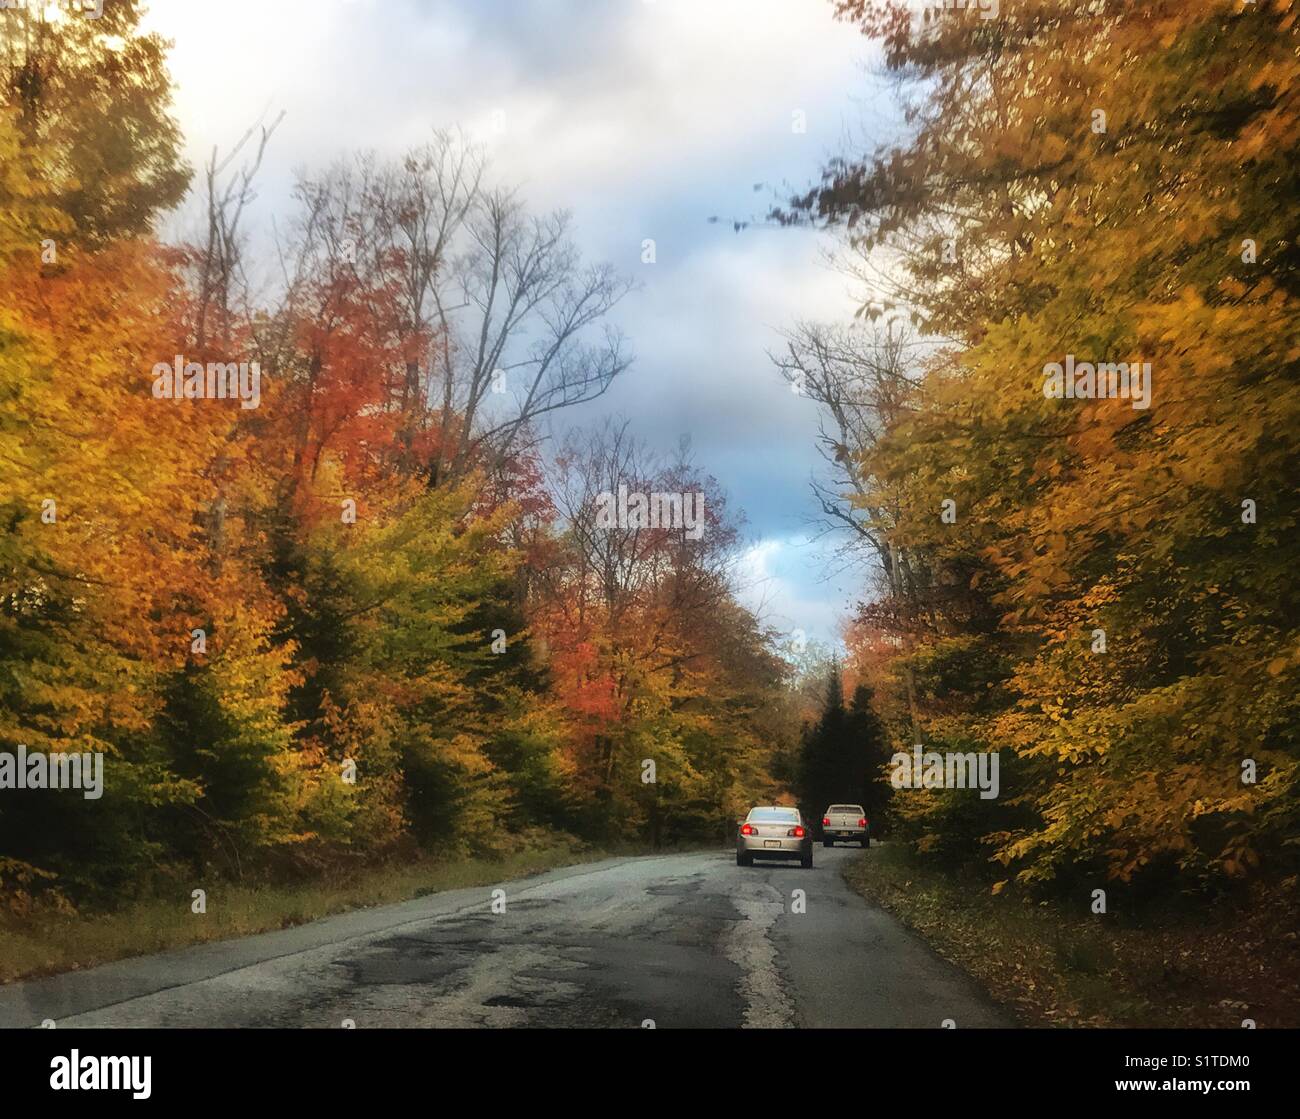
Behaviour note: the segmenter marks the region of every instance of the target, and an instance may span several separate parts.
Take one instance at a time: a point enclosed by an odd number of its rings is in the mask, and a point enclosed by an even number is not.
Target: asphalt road
[[[841,880],[841,865],[859,851],[817,847],[811,871],[792,863],[739,868],[727,852],[612,859],[498,885],[442,893],[400,904],[342,915],[284,931],[211,944],[0,988],[0,1027],[38,1026],[45,1018],[66,1027],[342,1027],[347,1019],[358,1027],[643,1027],[903,1027],[940,1028],[946,1018],[960,1028],[1011,1025],[961,974],[883,911],[860,898]]]

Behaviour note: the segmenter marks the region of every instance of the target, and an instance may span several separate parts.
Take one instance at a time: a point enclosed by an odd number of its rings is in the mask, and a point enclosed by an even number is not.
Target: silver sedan
[[[736,861],[738,866],[752,866],[755,859],[799,859],[802,867],[812,868],[813,839],[797,809],[777,806],[752,808],[738,829],[736,845]]]

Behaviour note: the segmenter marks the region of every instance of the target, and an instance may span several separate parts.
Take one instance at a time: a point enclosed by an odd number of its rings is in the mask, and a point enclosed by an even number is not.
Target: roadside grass
[[[93,915],[44,913],[30,918],[0,917],[0,983],[83,969],[120,959],[300,925],[333,914],[392,903],[454,889],[495,884],[562,867],[587,863],[613,856],[650,853],[640,849],[591,849],[574,842],[559,842],[495,859],[475,858],[444,860],[429,858],[368,868],[358,873],[300,883],[246,885],[216,882],[207,888],[206,914],[192,914],[190,895],[139,901],[112,913]]]
[[[1214,905],[1194,914],[1165,915],[1141,927],[1063,912],[1059,906],[1011,896],[993,896],[986,886],[922,863],[903,843],[884,843],[844,865],[844,876],[853,889],[883,906],[926,939],[939,955],[965,970],[1026,1026],[1241,1028],[1244,1019],[1253,1019],[1260,1028],[1300,1026],[1300,943],[1296,940],[1294,892],[1277,890],[1254,897],[1249,906]]]

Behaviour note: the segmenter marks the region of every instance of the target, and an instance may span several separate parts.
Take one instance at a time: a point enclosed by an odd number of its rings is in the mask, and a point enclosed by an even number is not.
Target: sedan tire
[[[738,851],[736,857],[737,866],[744,867],[749,867],[753,865],[752,856],[746,855]]]
[[[805,869],[811,869],[813,866],[813,860],[811,852],[808,855],[801,857],[801,867]]]

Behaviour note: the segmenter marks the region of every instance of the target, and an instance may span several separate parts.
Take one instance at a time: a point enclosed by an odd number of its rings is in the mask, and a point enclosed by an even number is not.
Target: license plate
[[[842,837],[849,837],[852,833],[848,831],[840,831],[838,834]]]
[[[781,848],[781,840],[765,840],[764,843],[765,848]]]

